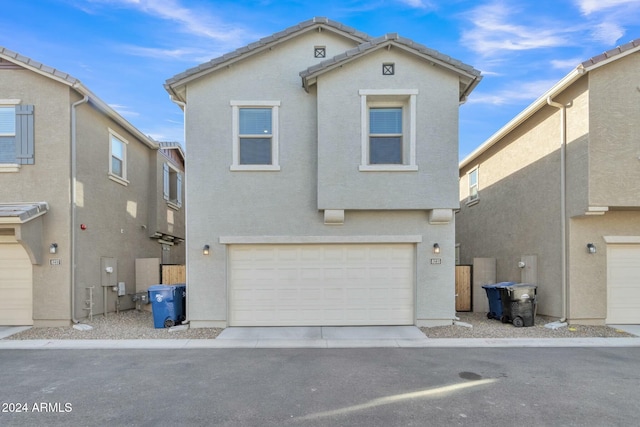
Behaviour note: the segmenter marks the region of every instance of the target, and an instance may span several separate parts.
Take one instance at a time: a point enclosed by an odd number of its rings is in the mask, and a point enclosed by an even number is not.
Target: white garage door
[[[320,245],[230,245],[229,250],[229,322],[231,326],[284,326],[375,325],[414,325],[414,244],[325,244]]]
[[[8,326],[13,325],[33,325],[32,306],[32,265],[25,250],[18,243],[0,243],[0,325]]]
[[[640,245],[610,245],[607,252],[608,256],[608,304],[607,323],[612,324],[640,324]]]

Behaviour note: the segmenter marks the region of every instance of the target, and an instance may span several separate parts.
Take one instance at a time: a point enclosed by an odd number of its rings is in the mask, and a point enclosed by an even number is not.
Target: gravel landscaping
[[[518,328],[509,323],[503,324],[500,320],[488,319],[485,313],[457,313],[461,322],[472,325],[472,327],[457,325],[440,327],[420,328],[428,338],[590,338],[594,337],[605,338],[636,337],[626,332],[606,326],[570,325],[553,330],[544,326],[556,320],[545,316],[536,316],[533,326]]]
[[[50,328],[33,328],[6,338],[12,340],[46,339],[48,340],[69,339],[215,339],[223,329],[217,328],[208,328],[188,329],[187,325],[168,329],[154,329],[152,313],[145,311],[130,310],[118,313],[111,313],[106,316],[96,315],[91,322],[87,318],[81,323],[92,326],[91,330],[78,330],[71,326]],[[606,326],[572,325],[553,330],[543,326],[555,320],[544,316],[537,316],[534,326],[517,328],[510,324],[503,324],[498,320],[488,319],[484,313],[457,313],[461,323],[452,326],[420,328],[428,338],[578,338],[601,337],[634,337],[634,335]],[[472,326],[463,326],[462,323]]]

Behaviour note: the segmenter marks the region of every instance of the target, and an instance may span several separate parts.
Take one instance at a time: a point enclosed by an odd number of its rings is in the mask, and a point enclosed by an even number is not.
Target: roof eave
[[[547,98],[553,98],[559,94],[585,74],[585,70],[579,66],[573,70],[515,117],[498,131],[491,136],[480,146],[459,163],[459,169],[466,167],[475,159],[516,128],[547,104]]]

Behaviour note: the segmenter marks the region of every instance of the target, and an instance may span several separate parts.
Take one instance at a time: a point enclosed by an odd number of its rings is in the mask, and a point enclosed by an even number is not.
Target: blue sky
[[[183,141],[182,112],[169,98],[163,86],[165,80],[189,68],[315,16],[324,16],[374,36],[395,32],[473,66],[483,72],[483,80],[460,110],[460,155],[462,159],[581,62],[616,46],[640,37],[640,0],[351,0],[337,1],[273,0],[0,0],[0,45],[72,75],[142,131],[160,141]]]

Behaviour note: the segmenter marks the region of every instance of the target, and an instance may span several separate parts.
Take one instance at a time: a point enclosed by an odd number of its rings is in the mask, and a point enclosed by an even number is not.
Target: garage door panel
[[[28,256],[22,246],[16,243],[2,243],[0,246],[0,325],[33,325],[32,272],[32,266]]]
[[[612,245],[608,247],[607,295],[608,300],[607,323],[616,324],[636,324],[640,323],[640,245]]]
[[[232,326],[329,325],[414,324],[414,245],[281,245],[231,246],[229,250],[230,280],[230,298],[229,321]]]

